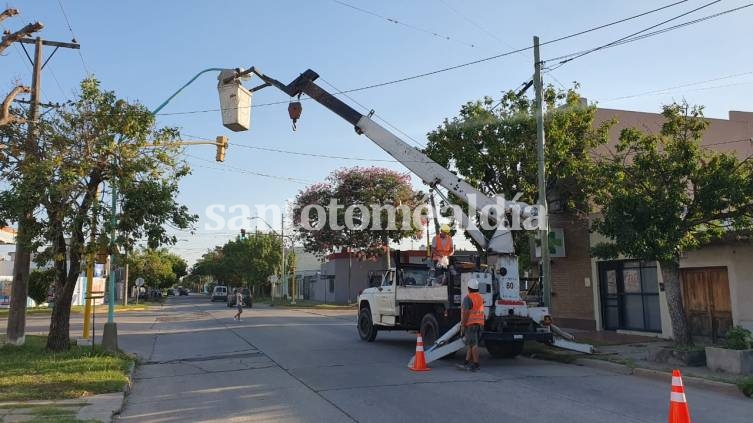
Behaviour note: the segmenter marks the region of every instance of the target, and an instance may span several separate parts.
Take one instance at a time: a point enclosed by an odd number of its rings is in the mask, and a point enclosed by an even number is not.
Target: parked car
[[[227,301],[228,299],[228,290],[226,286],[225,286],[217,285],[219,286],[215,286],[212,292],[211,296],[211,300],[212,302],[217,301]]]
[[[244,307],[252,308],[252,304],[253,296],[249,288],[241,288],[241,291],[243,298]],[[232,307],[236,306],[236,295],[237,287],[227,296],[227,307]]]
[[[175,296],[175,290],[172,288],[168,288],[167,291],[167,296]]]

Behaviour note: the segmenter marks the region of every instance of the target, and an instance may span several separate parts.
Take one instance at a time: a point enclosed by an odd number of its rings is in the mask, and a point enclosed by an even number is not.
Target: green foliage
[[[750,331],[740,326],[736,326],[727,331],[726,337],[725,348],[737,350],[747,350],[753,348],[753,337]]]
[[[683,307],[679,282],[679,257],[685,251],[697,248],[713,240],[726,236],[739,236],[753,229],[753,162],[748,158],[741,161],[730,153],[720,153],[701,149],[700,142],[709,123],[703,118],[702,107],[690,107],[686,104],[673,104],[663,107],[664,123],[659,134],[648,134],[632,128],[623,130],[614,152],[601,160],[595,180],[594,201],[601,210],[601,217],[594,220],[593,229],[606,237],[607,241],[597,244],[593,249],[593,254],[602,258],[615,258],[621,255],[635,259],[659,261],[662,269],[675,342],[690,343],[691,339]]]
[[[382,168],[356,168],[337,170],[329,175],[326,182],[313,185],[298,193],[294,203],[293,218],[297,233],[307,251],[319,254],[325,254],[345,249],[356,252],[364,257],[375,257],[385,253],[385,247],[390,241],[397,242],[405,238],[415,236],[420,233],[417,222],[412,222],[412,213],[423,204],[421,193],[412,190],[409,175]],[[353,213],[354,229],[346,226],[346,206],[363,205],[368,209],[369,218],[357,207]],[[306,217],[302,214],[305,206],[318,205],[327,210],[324,216],[320,216],[314,209]],[[334,199],[341,207],[331,213],[335,219],[330,219],[329,204]],[[396,211],[392,214],[383,206],[394,206]],[[379,215],[373,216],[376,206]]]
[[[753,377],[747,377],[740,380],[737,385],[743,394],[749,397],[753,397]]]
[[[40,304],[47,301],[48,292],[50,287],[53,285],[55,277],[55,269],[50,269],[44,270],[33,270],[29,275],[28,296],[34,300],[38,304]]]
[[[645,134],[636,129],[623,129],[615,152],[601,162],[597,179],[595,201],[601,208],[603,216],[595,221],[593,228],[610,240],[595,247],[594,252],[598,257],[610,258],[622,255],[642,260],[675,261],[683,251],[694,249],[733,230],[753,230],[753,160],[738,160],[733,154],[708,151],[700,148],[700,141],[708,124],[703,117],[701,107],[690,108],[687,104],[672,104],[663,108],[665,121],[659,134]]]
[[[505,194],[509,200],[517,193],[521,194],[520,200],[533,204],[537,198],[536,124],[534,100],[524,96],[517,97],[515,92],[509,90],[497,104],[489,97],[462,105],[459,116],[446,120],[437,129],[428,134],[428,143],[425,151],[431,158],[446,167],[450,166],[467,181],[488,195]],[[594,128],[595,107],[583,105],[576,88],[568,91],[555,91],[551,86],[546,89],[544,95],[547,111],[545,118],[548,197],[557,197],[566,209],[586,212],[587,203],[586,198],[593,181],[591,177],[596,168],[588,153],[594,148],[606,142],[610,121]]]
[[[463,105],[458,116],[444,121],[438,128],[428,134],[428,141],[425,151],[436,162],[455,171],[468,182],[487,195],[504,195],[508,200],[519,194],[519,199],[532,205],[538,200],[535,101],[527,96],[518,96],[510,90],[497,103],[490,97]],[[594,128],[595,107],[583,105],[576,86],[569,91],[557,91],[548,86],[543,94],[547,110],[544,121],[546,136],[546,149],[547,195],[552,205],[556,200],[564,212],[587,213],[589,204],[587,197],[593,186],[593,175],[596,170],[594,161],[588,153],[606,142],[611,122],[605,122]],[[530,239],[529,234],[519,231],[513,234],[517,251],[528,251]],[[522,255],[521,272],[527,268],[529,257]],[[467,211],[467,205],[450,198]],[[491,231],[484,231],[487,237],[492,235]]]
[[[192,275],[198,275],[211,276],[219,283],[235,287],[245,286],[265,288],[269,286],[268,277],[275,274],[280,275],[280,268],[282,256],[282,246],[280,237],[275,234],[261,233],[252,233],[243,238],[239,237],[223,245],[205,253],[192,269]],[[293,270],[295,259],[294,254],[286,254],[286,272],[289,276]]]
[[[56,305],[52,319],[59,322],[51,326],[48,348],[57,350],[68,349],[68,325],[58,321],[68,319],[71,299],[86,254],[106,248],[111,216],[108,198],[98,195],[101,185],[107,183],[110,196],[114,185],[120,193],[122,215],[116,216],[120,232],[132,238],[146,239],[150,248],[174,242],[176,238],[167,232],[165,224],[182,229],[188,228],[197,218],[176,202],[179,180],[190,171],[179,159],[179,149],[174,142],[180,137],[176,128],[156,128],[154,117],[145,106],[120,99],[111,91],[101,90],[98,80],[91,78],[82,81],[77,99],[43,118],[34,128],[36,135],[28,146],[22,142],[28,138],[24,128],[11,125],[0,130],[0,142],[9,146],[0,150],[0,178],[6,182],[6,189],[0,193],[0,220],[17,221],[19,216],[32,216],[25,219],[26,236],[18,240],[34,249],[41,246],[46,248],[37,257],[38,263],[53,261],[55,270]],[[88,234],[93,230],[99,235],[95,243],[88,243]]]
[[[173,286],[177,284],[181,275],[181,270],[185,272],[186,266],[186,262],[180,257],[172,253],[165,249],[145,249],[136,252],[129,257],[129,279],[134,280],[139,277],[144,278],[146,285],[160,289],[164,289]]]

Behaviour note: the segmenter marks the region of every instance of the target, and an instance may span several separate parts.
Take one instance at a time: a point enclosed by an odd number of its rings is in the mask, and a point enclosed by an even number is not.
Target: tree
[[[180,228],[188,228],[197,218],[175,201],[179,180],[189,172],[188,167],[177,159],[179,149],[174,142],[180,136],[175,128],[155,128],[153,115],[142,105],[118,99],[114,92],[101,90],[98,80],[86,79],[81,84],[81,91],[77,99],[35,125],[38,134],[32,160],[24,160],[24,152],[18,147],[24,136],[7,138],[11,146],[0,151],[0,176],[7,181],[7,189],[0,194],[0,219],[12,220],[26,211],[34,209],[36,217],[26,227],[31,246],[45,248],[38,258],[40,262],[53,261],[55,271],[55,301],[46,348],[55,352],[69,348],[69,320],[73,290],[81,272],[83,259],[87,254],[108,245],[103,233],[95,244],[88,243],[88,233],[110,219],[110,210],[99,203],[102,199],[97,195],[101,184],[117,182],[124,215],[120,216],[118,229],[134,237],[145,238],[150,246],[175,242],[175,237],[166,233],[165,224]],[[12,134],[18,128],[12,124],[2,127],[5,134]],[[156,144],[154,148],[144,148],[148,144]],[[110,228],[104,224],[107,234]]]
[[[355,252],[365,257],[373,257],[383,254],[390,241],[396,242],[420,233],[420,222],[413,222],[413,212],[424,204],[421,193],[411,188],[409,175],[378,167],[362,168],[339,169],[329,175],[325,183],[315,184],[299,192],[294,202],[293,217],[296,232],[307,251],[319,254],[324,254],[344,249]]]
[[[254,233],[244,237],[240,237],[205,253],[197,262],[192,269],[192,275],[212,276],[222,283],[237,287],[246,286],[262,289],[268,287],[268,277],[274,274],[280,274],[281,252],[282,246],[280,238],[276,234],[262,233]]]
[[[660,264],[675,342],[682,344],[692,343],[682,303],[679,276],[679,260],[683,252],[694,249],[723,236],[739,237],[753,228],[753,162],[749,157],[741,161],[729,153],[717,153],[702,149],[700,142],[708,123],[704,120],[701,107],[690,107],[686,104],[674,104],[663,107],[664,124],[659,134],[645,134],[636,129],[623,129],[614,153],[602,160],[597,174],[594,200],[601,209],[601,217],[595,220],[593,228],[609,239],[593,248],[598,257],[611,258],[621,255],[642,260],[655,260]]]
[[[497,103],[490,97],[463,105],[458,116],[444,121],[438,128],[428,134],[426,154],[438,163],[455,171],[469,183],[488,196],[504,194],[508,200],[519,194],[519,200],[535,205],[538,197],[537,183],[536,134],[535,105],[534,100],[509,90]],[[592,190],[595,165],[588,152],[606,142],[611,121],[594,127],[595,106],[584,106],[583,100],[576,91],[577,86],[567,91],[556,91],[550,86],[545,89],[543,96],[547,111],[544,121],[546,136],[546,152],[547,196],[550,202],[558,201],[563,211],[584,215],[588,212],[588,194]],[[528,234],[517,231],[514,235],[517,248],[528,248]],[[467,205],[454,201],[462,206],[467,212]]]
[[[158,289],[164,289],[176,285],[180,279],[185,273],[181,274],[181,270],[185,272],[186,264],[184,260],[178,256],[169,252],[165,249],[143,249],[145,250],[135,252],[128,258],[129,266],[129,272],[132,277],[137,278],[142,277],[145,281],[146,285],[154,287]]]

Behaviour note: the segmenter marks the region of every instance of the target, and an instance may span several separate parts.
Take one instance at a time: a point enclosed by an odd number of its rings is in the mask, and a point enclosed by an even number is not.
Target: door
[[[376,294],[376,299],[379,317],[379,321],[383,324],[394,325],[395,323],[396,310],[395,297],[396,293],[395,278],[395,273],[392,271],[387,271],[383,277],[381,286],[378,287],[378,291]]]
[[[608,261],[599,263],[599,282],[602,304],[602,317],[604,330],[614,330],[618,329],[653,332],[660,332],[661,326],[659,303],[658,274],[655,262],[649,262],[633,260],[623,260],[619,261]]]
[[[732,325],[731,303],[729,285],[726,267],[709,267],[705,268],[693,268],[681,269],[683,303],[692,335],[710,337],[714,340],[724,335]]]
[[[616,330],[620,328],[620,300],[618,290],[618,273],[621,269],[620,262],[605,262],[599,263],[600,273],[600,280],[603,327],[607,330]]]

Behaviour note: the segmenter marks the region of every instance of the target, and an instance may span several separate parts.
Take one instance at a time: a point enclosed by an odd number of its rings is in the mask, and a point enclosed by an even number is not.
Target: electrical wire
[[[62,0],[58,0],[58,4],[66,22],[68,28],[73,38],[72,41],[77,43],[77,38],[72,28],[70,20],[67,14],[63,5]],[[82,65],[87,76],[91,75],[91,72],[89,70],[80,48],[76,49],[80,58]]]
[[[686,83],[665,88],[647,91],[635,94],[627,95],[603,100],[599,100],[599,103],[603,103],[648,96],[665,94],[678,89],[685,88],[708,83],[718,81],[749,75],[753,75],[753,70],[745,72],[698,81]],[[732,84],[710,87],[705,87],[697,90],[702,90],[747,84],[750,82],[744,82],[742,83]]]
[[[333,95],[338,95],[367,90],[396,84],[430,76],[466,67],[490,61],[533,49],[533,46],[526,47],[512,50],[495,55],[455,65],[437,69],[431,71],[373,84],[361,87],[333,93]],[[682,0],[625,18],[624,18],[564,36],[540,43],[540,47],[572,38],[605,28],[635,19],[687,2],[689,0]],[[161,113],[157,114],[162,116],[175,115],[182,115],[222,111],[224,109],[216,108],[179,112]],[[256,104],[249,107],[253,108],[284,104],[288,104],[289,100],[266,103]],[[236,108],[227,108],[228,111]]]
[[[230,165],[225,164],[223,165],[210,168],[216,170],[223,170],[225,169],[234,171],[245,174],[269,178],[272,179],[282,180],[307,185],[315,182],[314,181],[306,180],[297,178],[273,175],[259,172]],[[213,164],[216,164],[213,161],[196,156],[183,152],[182,154],[190,158]],[[199,165],[198,167],[205,167]]]
[[[687,21],[670,27],[661,29],[651,32],[646,32],[697,11],[717,3],[722,0],[715,0],[684,13],[658,23],[606,44],[593,48],[587,50],[545,60],[546,62],[559,61],[556,65],[548,70],[554,70],[572,61],[594,52],[647,38],[677,29],[698,23],[747,8],[753,5],[752,3],[710,15],[705,16],[691,21]]]
[[[413,25],[385,16],[369,10],[364,9],[340,0],[331,0],[335,3],[355,10],[360,12],[377,18],[382,19],[394,24],[401,25],[407,28],[433,36],[444,40],[458,43],[473,48],[477,47],[473,43],[469,43],[458,39]]]
[[[385,119],[374,112],[374,116],[385,124],[409,139],[419,148],[424,148],[425,146],[415,139],[400,129],[393,125]],[[328,85],[337,92],[342,93],[345,97],[349,99],[362,108],[367,114],[374,110],[368,108],[346,93],[341,91],[335,86],[324,79],[320,77],[323,82]]]
[[[356,161],[377,162],[404,163],[414,162],[421,163],[431,163],[431,161],[400,161],[392,159],[385,159],[367,158],[348,156],[327,155],[323,154],[304,152],[280,149],[262,146],[255,146],[236,143],[228,143],[228,145],[241,148],[270,152],[308,157]],[[190,138],[194,138],[199,140],[214,141],[214,140],[204,137],[185,133],[184,135]]]

